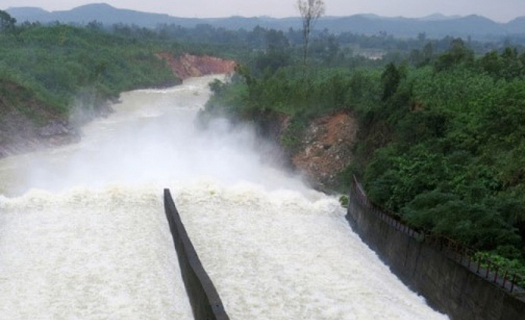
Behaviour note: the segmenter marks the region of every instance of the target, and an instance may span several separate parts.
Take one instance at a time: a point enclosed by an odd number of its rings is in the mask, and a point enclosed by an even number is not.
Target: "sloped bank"
[[[205,55],[201,56],[186,54],[176,57],[169,53],[163,52],[158,54],[159,57],[167,61],[173,72],[175,74],[182,80],[192,77],[197,77],[214,74],[224,74],[233,73],[237,63],[234,61]]]
[[[327,190],[338,184],[339,176],[353,161],[353,154],[352,150],[355,145],[358,127],[355,117],[349,113],[344,111],[340,111],[335,113],[315,119],[306,127],[300,137],[300,148],[294,152],[291,160],[294,166],[314,182],[319,189]]]
[[[72,109],[71,114],[60,114],[53,108],[41,101],[35,93],[19,84],[0,82],[0,158],[22,153],[78,142],[81,138],[80,126],[94,119],[108,116],[112,111],[110,105],[111,101],[102,101],[93,97],[86,97],[89,105],[82,108]],[[233,72],[236,65],[235,61],[207,56],[184,55],[178,58],[168,53],[159,53],[158,58],[166,60],[175,77],[175,81],[159,83],[155,87],[166,87],[181,84],[183,79],[213,74]]]
[[[214,101],[212,97],[203,112],[199,114],[199,121],[205,128],[210,120],[217,117],[226,117],[235,125],[239,124],[244,125],[248,124],[253,126],[258,136],[270,142],[276,146],[271,154],[265,154],[265,160],[282,166],[301,175],[315,189],[331,193],[335,190],[342,188],[342,177],[354,159],[353,152],[357,139],[358,124],[355,115],[346,110],[340,110],[314,118],[297,120],[286,114],[269,109],[249,111],[245,114],[232,112],[220,102]]]
[[[508,292],[500,286],[479,276],[463,265],[453,260],[437,247],[422,241],[417,233],[403,232],[403,227],[397,228],[390,224],[367,205],[367,201],[354,183],[351,193],[348,207],[347,218],[354,231],[358,234],[365,243],[369,245],[400,279],[408,286],[426,298],[429,304],[436,309],[449,315],[452,320],[518,320],[525,319],[525,300]]]
[[[46,147],[69,143],[76,141],[80,138],[79,131],[72,127],[66,117],[44,103],[30,90],[16,83],[3,80],[0,84],[0,158],[15,154]]]

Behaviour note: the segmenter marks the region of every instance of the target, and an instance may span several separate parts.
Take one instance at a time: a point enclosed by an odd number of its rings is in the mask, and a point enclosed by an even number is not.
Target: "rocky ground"
[[[351,114],[340,112],[332,115],[323,117],[311,122],[301,137],[301,147],[292,157],[292,162],[295,167],[304,174],[319,188],[324,189],[337,183],[338,174],[342,172],[352,161],[352,149],[356,140],[357,128],[357,123]]]
[[[354,161],[353,151],[357,138],[358,124],[356,118],[349,112],[342,111],[311,120],[305,129],[293,133],[298,142],[291,145],[284,143],[285,136],[289,135],[290,117],[281,114],[271,113],[262,114],[256,124],[259,134],[280,146],[281,152],[276,158],[277,162],[299,172],[317,189],[325,191],[332,190],[340,184],[340,174]]]
[[[1,81],[2,90],[0,96],[0,158],[10,155],[38,149],[55,145],[74,142],[79,139],[79,132],[75,129],[65,120],[65,116],[57,113],[54,108],[45,105],[36,98],[33,92],[12,82],[6,81]]]
[[[43,126],[36,125],[24,116],[15,112],[11,112],[3,116],[0,122],[0,158],[15,154],[31,151],[54,146],[76,142],[80,139],[80,134],[78,130],[74,128],[66,121],[58,118],[49,120],[47,124]]]

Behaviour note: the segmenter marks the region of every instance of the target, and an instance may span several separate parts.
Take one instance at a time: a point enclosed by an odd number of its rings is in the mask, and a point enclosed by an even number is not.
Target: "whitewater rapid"
[[[141,90],[122,94],[122,103],[114,105],[115,113],[84,128],[83,141],[74,145],[0,160],[0,237],[0,320],[43,319],[192,319],[190,307],[186,297],[161,198],[163,188],[170,188],[184,223],[202,261],[217,289],[231,319],[375,319],[447,319],[429,308],[423,299],[405,287],[352,231],[344,218],[345,212],[336,199],[310,189],[299,178],[276,167],[274,158],[278,158],[278,151],[269,143],[258,140],[251,127],[233,128],[224,120],[214,121],[206,132],[195,125],[195,117],[209,96],[207,84],[213,77],[186,80],[184,85],[164,90]]]

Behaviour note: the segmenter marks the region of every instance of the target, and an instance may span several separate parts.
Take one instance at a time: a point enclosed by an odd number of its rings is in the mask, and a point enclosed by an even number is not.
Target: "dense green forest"
[[[381,103],[359,113],[363,129],[358,153],[361,160],[355,169],[362,176],[369,197],[375,202],[397,214],[412,225],[454,238],[468,245],[512,259],[523,259],[525,246],[525,138],[525,54],[509,47],[500,52],[491,52],[477,59],[460,41],[454,41],[449,51],[437,57],[431,65],[414,68],[389,64],[381,75]]]
[[[237,74],[229,84],[214,82],[211,87],[215,94],[208,104],[205,114],[221,114],[258,123],[283,115],[291,117],[290,124],[281,138],[282,145],[292,150],[301,144],[300,133],[312,119],[341,109],[354,114],[360,125],[358,141],[354,150],[355,160],[341,175],[341,190],[347,190],[353,174],[360,178],[371,200],[416,228],[453,238],[492,257],[507,267],[524,272],[525,241],[525,53],[510,47],[477,55],[463,39],[452,39],[447,50],[440,54],[430,51],[431,41],[406,56],[403,60],[361,61],[356,57],[329,64],[313,49],[308,67],[288,62],[282,50],[269,46],[262,56],[238,68]]]
[[[95,30],[56,24],[50,26],[30,25],[16,26],[13,24],[3,27],[0,36],[0,80],[3,100],[12,101],[11,105],[31,117],[38,117],[34,112],[23,112],[27,107],[28,91],[36,102],[46,107],[45,113],[66,116],[74,105],[86,108],[95,108],[105,100],[117,97],[120,92],[136,88],[175,84],[177,80],[163,62],[154,55],[161,48],[154,43],[138,43],[130,39],[100,32]]]

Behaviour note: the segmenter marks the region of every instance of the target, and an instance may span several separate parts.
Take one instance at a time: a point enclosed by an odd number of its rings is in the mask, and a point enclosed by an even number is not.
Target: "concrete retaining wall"
[[[166,214],[169,224],[178,258],[183,279],[193,312],[195,320],[230,320],[225,311],[221,300],[213,284],[202,265],[185,229],[170,193],[168,189],[164,189],[164,203]]]
[[[412,234],[401,231],[402,227],[396,227],[370,210],[355,194],[351,192],[348,210],[347,219],[356,233],[358,233],[362,240],[369,245],[390,268],[406,285],[426,298],[427,302],[435,309],[450,316],[453,320],[516,320],[525,319],[525,302],[509,293],[502,288],[472,272],[466,267],[449,258],[444,252],[421,241],[417,234]]]

